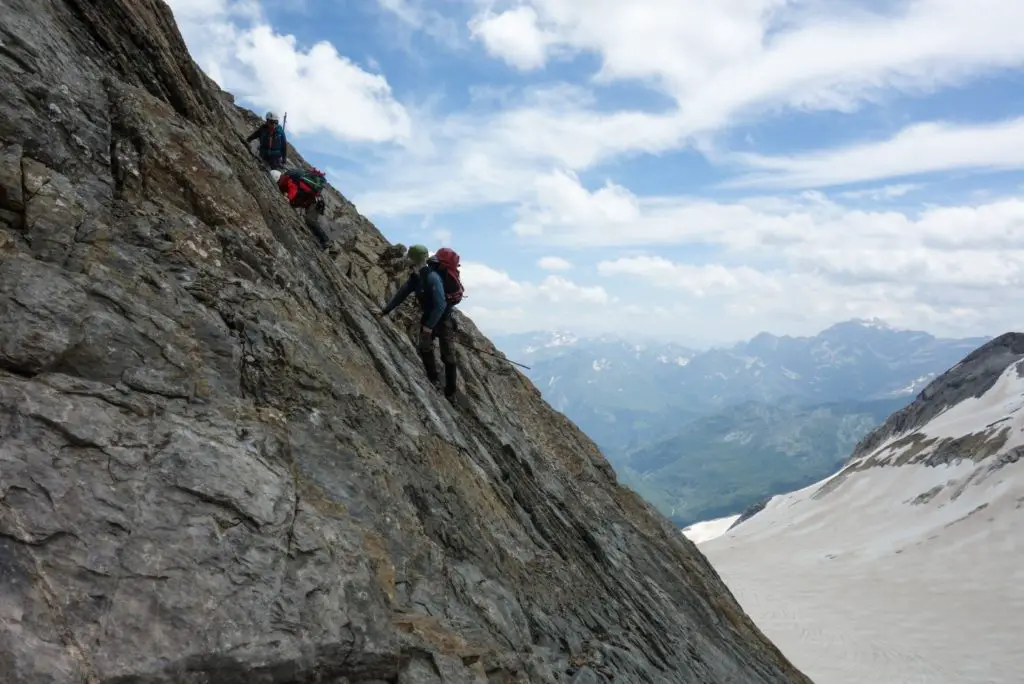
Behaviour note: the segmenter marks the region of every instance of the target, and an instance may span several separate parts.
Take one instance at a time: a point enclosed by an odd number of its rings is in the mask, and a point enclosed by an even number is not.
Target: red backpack
[[[447,304],[451,306],[459,304],[464,297],[464,288],[461,282],[459,269],[460,263],[460,257],[454,250],[446,247],[440,249],[433,255],[432,260],[438,264],[438,269],[442,274]]]

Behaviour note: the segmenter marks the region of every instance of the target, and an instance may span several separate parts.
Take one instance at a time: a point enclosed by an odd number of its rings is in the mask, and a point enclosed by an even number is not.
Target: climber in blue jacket
[[[284,129],[278,122],[277,114],[269,110],[265,116],[265,122],[246,139],[246,145],[259,138],[259,155],[271,169],[276,170],[284,168],[287,162],[287,142]]]
[[[457,382],[457,368],[454,350],[454,338],[457,331],[452,314],[455,303],[461,299],[462,286],[457,274],[458,256],[452,249],[444,248],[433,257],[429,257],[427,247],[420,245],[414,245],[409,249],[408,256],[412,269],[405,283],[377,315],[385,317],[411,294],[415,293],[421,312],[419,338],[419,351],[429,380],[433,383],[440,381],[433,350],[432,340],[438,338],[441,357],[445,367],[445,378],[444,393],[448,399],[454,401]],[[460,294],[453,301],[452,292]],[[448,278],[450,287],[445,286]]]

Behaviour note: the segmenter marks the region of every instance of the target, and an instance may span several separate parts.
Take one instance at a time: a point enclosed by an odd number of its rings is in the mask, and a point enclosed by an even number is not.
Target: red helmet
[[[455,251],[447,247],[443,247],[436,252],[431,258],[450,270],[458,270],[460,263],[460,257]]]

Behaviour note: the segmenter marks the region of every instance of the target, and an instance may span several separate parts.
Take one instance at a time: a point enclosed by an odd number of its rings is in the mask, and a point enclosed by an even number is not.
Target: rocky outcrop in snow
[[[1024,379],[1024,333],[1008,333],[980,347],[927,387],[915,401],[864,439],[840,472],[807,488],[777,497],[701,547],[755,620],[794,662],[817,681],[835,683],[935,681],[971,684],[1017,684],[1024,669],[1018,626],[1024,606],[1020,569],[1024,563]]]
[[[382,323],[371,316],[403,269],[400,254],[334,189],[327,191],[328,215],[345,250],[335,257],[324,254],[241,141],[255,123],[193,65],[165,4],[156,0],[6,0],[0,8],[0,676],[5,684],[241,682],[806,682],[743,613],[701,554],[637,496],[617,486],[609,465],[583,433],[541,401],[537,389],[501,359],[459,353],[468,405],[455,410],[426,382],[408,331],[411,313]],[[494,352],[468,320],[461,321],[473,345]]]
[[[981,460],[995,454],[1005,447],[1010,431],[1001,405],[988,403],[983,407],[977,404],[1003,379],[1012,393],[1017,378],[1024,376],[1024,334],[1011,332],[1003,335],[983,345],[925,388],[911,404],[893,415],[858,444],[847,465],[866,468],[879,463],[900,463],[926,461],[932,464],[964,457]],[[962,423],[939,434],[930,423],[956,406],[957,413],[970,415],[974,423]],[[997,421],[986,423],[986,417],[993,417]],[[997,395],[990,395],[987,402],[992,402]]]

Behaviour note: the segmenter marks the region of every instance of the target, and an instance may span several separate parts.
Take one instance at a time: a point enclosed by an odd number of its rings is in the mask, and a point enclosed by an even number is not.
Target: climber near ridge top
[[[259,142],[259,156],[273,170],[284,168],[287,162],[287,141],[284,129],[278,122],[277,115],[271,111],[267,111],[264,123],[253,132],[245,141],[247,145],[258,138]]]
[[[419,352],[430,382],[435,384],[440,380],[433,349],[433,339],[438,338],[441,357],[445,367],[445,378],[444,393],[447,399],[454,402],[457,388],[457,370],[454,346],[454,339],[457,329],[452,313],[455,306],[461,302],[464,292],[459,273],[460,257],[454,250],[445,246],[428,258],[429,252],[425,246],[415,244],[409,249],[408,256],[414,269],[405,283],[377,315],[385,317],[411,294],[415,293],[421,312],[419,336]]]

